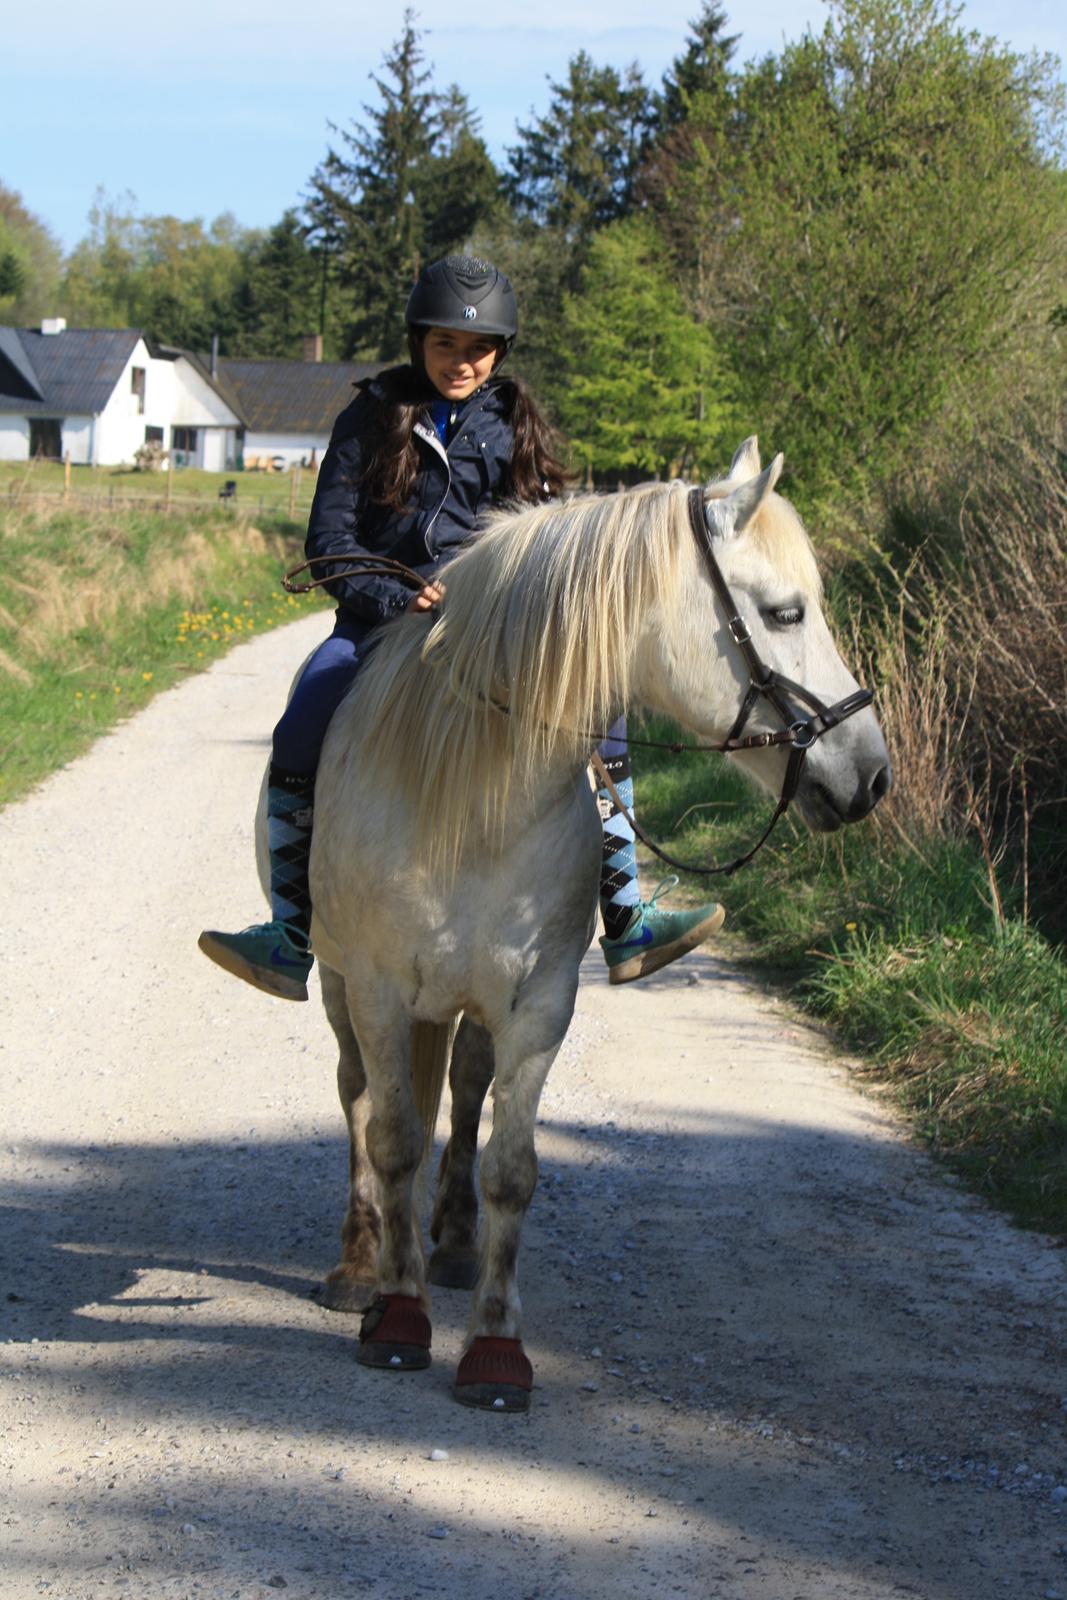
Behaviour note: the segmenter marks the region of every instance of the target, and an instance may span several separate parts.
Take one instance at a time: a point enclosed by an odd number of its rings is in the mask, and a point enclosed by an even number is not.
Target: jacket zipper
[[[447,479],[444,492],[438,505],[426,526],[422,535],[427,555],[430,559],[436,560],[436,555],[430,547],[430,537],[435,523],[447,499],[451,484],[451,471],[447,452],[433,430],[427,428],[420,422],[415,424],[413,431],[441,457],[446,467]]]
[[[430,537],[435,523],[447,499],[452,482],[450,464],[447,450],[442,444],[434,430],[426,427],[421,421],[414,425],[414,433],[428,444],[439,454],[446,466],[447,480],[444,493],[423,534],[424,545],[429,558],[436,561],[437,557],[430,547]],[[450,426],[454,425],[457,417],[457,408],[453,405],[450,415]]]

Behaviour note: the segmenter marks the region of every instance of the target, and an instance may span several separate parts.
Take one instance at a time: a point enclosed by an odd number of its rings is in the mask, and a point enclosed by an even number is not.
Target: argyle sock
[[[621,936],[640,902],[634,832],[625,815],[620,812],[608,789],[598,789],[597,801],[603,826],[603,839],[600,884],[600,906],[607,938],[614,939]],[[598,752],[610,777],[628,812],[633,810],[633,785],[629,752],[625,734],[625,720],[619,719]]]
[[[308,877],[308,867],[313,818],[314,774],[295,774],[286,772],[272,763],[268,781],[267,805],[271,903],[273,917],[286,923],[307,938],[311,923],[311,907]]]

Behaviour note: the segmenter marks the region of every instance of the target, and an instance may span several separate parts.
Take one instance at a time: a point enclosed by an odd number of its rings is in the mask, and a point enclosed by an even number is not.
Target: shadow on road
[[[139,1415],[158,1465],[148,1484],[75,1450],[46,1491],[76,1518],[138,1526],[160,1574],[188,1574],[192,1540],[202,1589],[272,1578],[308,1595],[437,1593],[453,1558],[480,1559],[475,1594],[582,1597],[650,1594],[668,1546],[677,1593],[743,1597],[919,1594],[953,1600],[1006,1592],[979,1539],[967,1548],[930,1537],[930,1517],[978,1515],[988,1523],[1045,1500],[1056,1478],[1003,1491],[1021,1454],[1041,1479],[1035,1449],[1043,1422],[1050,1454],[1063,1440],[1053,1333],[989,1254],[972,1249],[976,1203],[950,1198],[931,1216],[929,1177],[915,1177],[914,1155],[812,1128],[688,1115],[668,1132],[546,1118],[540,1127],[541,1179],[528,1222],[522,1274],[529,1350],[540,1382],[529,1419],[501,1419],[457,1408],[447,1388],[462,1343],[466,1296],[435,1293],[435,1365],[424,1375],[370,1374],[352,1362],[355,1320],[325,1313],[308,1296],[334,1259],[346,1157],[337,1138],[300,1137],[288,1142],[25,1146],[3,1195],[4,1333],[32,1363],[31,1339],[50,1346],[34,1377],[83,1435],[90,1419]],[[508,1516],[508,1484],[534,1472],[550,1500],[581,1484],[582,1516],[563,1545],[544,1536],[528,1509]],[[1005,1345],[1033,1370],[1024,1451],[1016,1400],[1005,1391]],[[464,1489],[463,1461],[490,1468],[495,1491]],[[427,1448],[444,1440],[457,1465],[432,1481]],[[11,1557],[26,1569],[56,1560],[29,1542]],[[65,1581],[90,1581],[73,1552],[56,1562]],[[168,1454],[168,1429],[191,1442]],[[287,1438],[294,1471],[278,1477]]]

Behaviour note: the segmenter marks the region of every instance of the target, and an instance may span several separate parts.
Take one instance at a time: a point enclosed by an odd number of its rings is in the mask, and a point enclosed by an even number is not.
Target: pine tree
[[[557,354],[566,382],[559,399],[559,415],[577,460],[602,482],[720,470],[729,454],[728,434],[733,426],[732,377],[708,329],[691,317],[665,263],[663,246],[650,219],[636,216],[603,229],[592,239],[578,294],[565,297]]]
[[[444,97],[433,90],[412,11],[406,11],[402,35],[385,55],[382,75],[371,75],[382,103],[363,107],[365,122],[332,131],[339,135],[339,148],[332,148],[312,178],[307,210],[312,236],[335,243],[340,281],[351,306],[342,337],[346,354],[395,359],[405,351],[403,308],[414,279],[427,260],[461,247],[481,217],[490,213],[498,195],[496,175],[463,95],[453,87]]]
[[[296,358],[301,354],[302,336],[321,329],[321,259],[312,248],[295,209],[289,209],[264,237],[255,241],[245,257],[245,276],[241,294],[241,329],[229,353]]]
[[[579,257],[595,229],[625,215],[633,203],[634,185],[647,147],[652,115],[650,95],[635,63],[622,76],[612,67],[597,68],[585,50],[571,59],[565,83],[551,83],[552,101],[547,114],[518,129],[520,143],[508,151],[511,171],[506,180],[507,195],[520,213],[561,232]]]
[[[690,23],[690,35],[684,53],[677,57],[664,76],[661,89],[655,96],[657,132],[660,137],[686,120],[697,95],[726,95],[728,87],[730,64],[740,35],[725,35],[728,14],[713,0],[704,0],[700,16]]]

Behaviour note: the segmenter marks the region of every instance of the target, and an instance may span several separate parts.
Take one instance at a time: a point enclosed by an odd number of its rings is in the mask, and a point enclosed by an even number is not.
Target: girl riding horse
[[[518,334],[515,296],[508,278],[484,260],[452,256],[424,268],[405,306],[410,361],[361,384],[356,398],[338,418],[318,479],[306,543],[309,560],[336,562],[325,585],[338,603],[334,631],[310,657],[273,736],[267,798],[271,919],[235,933],[204,931],[199,948],[224,969],[272,995],[305,1001],[312,960],[308,871],[317,765],[328,724],[374,644],[376,629],[403,613],[434,615],[446,592],[441,574],[462,546],[478,536],[481,517],[495,506],[545,501],[560,493],[566,477],[553,449],[553,436],[522,381],[498,373]],[[639,897],[633,827],[604,788],[597,795],[603,830],[600,902],[606,932],[600,940],[613,984],[634,980],[683,955],[718,930],[726,913],[714,902],[689,911],[668,911]],[[614,724],[599,752],[620,800],[632,809],[632,783],[624,720]],[[404,563],[424,581],[417,593],[390,573],[339,573],[369,556]]]

